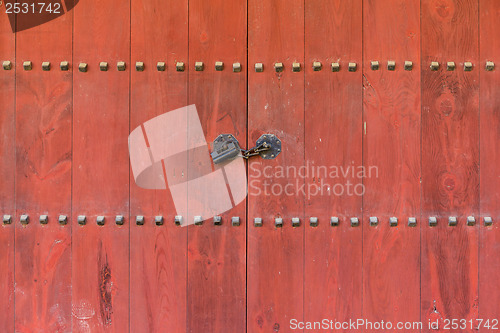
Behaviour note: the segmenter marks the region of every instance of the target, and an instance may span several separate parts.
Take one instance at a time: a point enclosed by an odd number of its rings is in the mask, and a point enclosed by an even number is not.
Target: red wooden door
[[[500,172],[500,73],[499,1],[489,0],[269,0],[211,0],[53,1],[42,3],[0,1],[0,213],[3,219],[0,228],[0,332],[361,332],[488,332],[500,329],[500,263],[497,253],[500,249]],[[252,148],[263,134],[277,135],[282,149],[270,159],[240,156],[220,164],[211,160],[212,142],[221,134],[233,134],[242,149]]]

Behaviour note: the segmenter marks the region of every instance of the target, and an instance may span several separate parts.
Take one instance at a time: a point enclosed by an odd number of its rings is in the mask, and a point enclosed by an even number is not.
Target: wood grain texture
[[[480,75],[480,153],[481,160],[480,165],[481,192],[480,209],[481,217],[491,217],[494,221],[492,226],[484,226],[481,220],[479,260],[479,319],[500,319],[500,289],[490,282],[500,277],[500,261],[497,256],[500,251],[500,210],[498,204],[500,200],[500,175],[498,167],[500,163],[500,154],[498,145],[500,141],[500,40],[492,37],[493,32],[500,30],[500,2],[481,0],[479,4],[480,32],[480,54],[478,68]],[[493,71],[484,71],[486,61],[493,61],[497,68]],[[482,326],[479,331],[484,332],[492,331]]]
[[[135,183],[131,172],[130,185],[131,222],[130,267],[130,332],[186,332],[187,236],[187,228],[182,228],[174,225],[175,207],[168,190],[147,190],[139,188]],[[150,119],[164,113],[187,105],[187,72],[176,72],[175,65],[177,61],[188,62],[188,1],[169,0],[165,1],[133,0],[131,11],[132,16],[131,55],[133,65],[137,61],[144,62],[146,66],[144,72],[131,71],[131,101],[130,130],[134,129]],[[156,215],[164,216],[165,226],[156,226],[153,221]],[[133,219],[138,215],[144,216],[145,224],[139,227]],[[160,61],[167,64],[166,72],[157,71],[156,64]]]
[[[247,328],[249,332],[289,331],[291,319],[303,320],[304,244],[304,207],[305,195],[299,191],[305,183],[304,178],[293,174],[289,177],[278,174],[280,167],[292,167],[297,173],[299,167],[304,166],[304,1],[278,1],[250,0],[249,5],[249,69],[248,136],[249,144],[255,142],[262,134],[271,133],[278,136],[282,143],[282,152],[275,160],[256,159],[249,161],[249,177],[248,217],[250,222],[248,229],[248,258],[247,281],[248,291]],[[302,67],[302,72],[292,72],[292,62],[299,62]],[[263,218],[263,226],[256,228],[252,224],[255,217]],[[275,72],[273,65],[277,62],[282,62],[285,69],[281,72]],[[302,226],[292,227],[291,220],[294,216],[300,218]],[[264,63],[264,71],[259,73],[254,70],[255,63]],[[283,218],[283,228],[276,228],[274,219],[278,217]],[[284,192],[288,188],[288,195]]]
[[[305,244],[304,316],[306,321],[320,321],[324,318],[333,318],[342,321],[361,317],[362,303],[362,227],[354,228],[350,226],[350,217],[361,217],[361,196],[354,194],[353,185],[362,184],[362,179],[352,176],[351,170],[362,165],[362,71],[351,72],[347,70],[349,62],[356,62],[360,67],[362,58],[362,1],[305,1],[305,138],[306,142],[305,159],[310,171],[306,179],[306,186],[311,189],[311,195],[306,198]],[[318,217],[318,227],[310,227],[307,217]],[[331,216],[339,217],[340,223],[338,227],[330,227]],[[316,61],[322,62],[322,71],[314,71],[311,64]],[[340,72],[332,72],[331,65],[334,61],[340,64]],[[346,177],[336,175],[334,170],[349,170]]]
[[[246,112],[247,99],[246,45],[247,39],[247,1],[243,0],[229,2],[221,0],[211,1],[189,0],[189,104],[196,105],[206,139],[210,143],[221,133],[231,133],[237,138],[242,147],[246,147],[247,110]],[[245,330],[246,323],[245,312],[246,301],[245,284],[246,260],[246,199],[222,215],[222,226],[214,226],[211,217],[206,217],[202,226],[190,225],[188,231],[188,284],[187,289],[188,315],[187,328],[188,332],[216,332],[220,331],[241,332]],[[203,62],[205,66],[203,73],[194,70],[194,62]],[[243,71],[235,73],[231,70],[234,62],[240,62]],[[231,226],[231,219],[234,215],[240,217],[240,227]],[[215,61],[223,61],[224,71],[215,71]],[[188,192],[188,203],[195,199],[196,193]],[[192,173],[196,166],[189,164],[188,175]]]
[[[363,42],[364,48],[363,79],[363,119],[365,126],[363,145],[363,164],[368,176],[364,179],[365,193],[363,200],[363,316],[370,321],[389,321],[394,324],[407,321],[414,322],[420,321],[420,224],[416,227],[408,227],[408,217],[420,218],[421,132],[420,82],[420,1],[385,0],[381,1],[365,0],[363,8]],[[404,70],[404,61],[412,61],[414,65],[411,71]],[[391,227],[389,223],[390,217],[398,217],[398,227]],[[371,70],[371,61],[379,61],[379,70]],[[378,226],[370,226],[369,217],[377,217]],[[388,70],[388,61],[396,61],[395,71]],[[415,332],[418,328],[412,327],[404,332]]]
[[[17,208],[15,252],[15,331],[24,332],[40,331],[65,332],[71,329],[71,229],[69,225],[61,226],[58,222],[59,213],[70,217],[71,211],[71,185],[72,155],[71,148],[72,76],[70,72],[63,72],[58,69],[58,63],[71,59],[72,16],[66,15],[59,19],[16,34],[16,195]],[[19,223],[20,214],[30,214],[30,223],[25,226]],[[53,69],[47,72],[41,70],[42,61],[51,61]],[[23,71],[23,61],[32,61],[33,71]],[[48,214],[48,225],[40,225],[39,218],[41,214]],[[17,15],[17,24],[22,25],[24,20],[29,20],[30,16]]]
[[[423,201],[422,227],[421,312],[422,321],[452,319],[476,319],[478,314],[478,226],[467,226],[465,220],[468,215],[478,216],[479,210],[479,104],[478,27],[478,2],[473,0],[463,1],[445,1],[423,0],[421,8],[422,68],[422,179]],[[428,227],[428,216],[438,217],[438,227]],[[475,66],[471,72],[463,71],[464,61],[471,61]],[[438,61],[441,65],[439,71],[430,71],[429,66],[431,61]],[[448,216],[457,216],[458,226],[448,227]],[[454,61],[457,67],[454,71],[446,71],[446,61]],[[445,331],[442,321],[438,331]],[[459,332],[473,332],[470,328]]]
[[[2,156],[2,163],[0,163],[0,216],[11,215],[15,220],[15,170],[16,166],[15,147],[15,36],[12,32],[7,15],[0,15],[0,62],[11,61],[13,67],[9,72],[0,68],[0,109],[0,156]],[[7,332],[14,331],[14,233],[14,224],[7,225],[1,224],[0,229],[0,270],[4,276],[3,281],[0,285],[0,331]],[[5,8],[0,6],[1,11]]]
[[[73,187],[73,262],[78,264],[72,266],[73,296],[73,332],[127,332],[129,328],[129,162],[128,156],[130,65],[130,3],[114,0],[105,2],[93,1],[81,2],[74,10],[74,50],[73,59],[74,81],[73,150],[74,154]],[[87,225],[81,226],[77,224],[77,215],[87,215]],[[98,71],[100,61],[107,61],[110,67],[107,72]],[[124,215],[125,223],[121,227],[115,224],[115,215]],[[88,73],[78,72],[78,65],[81,61],[88,64]],[[127,71],[117,71],[117,61],[124,61],[127,65]],[[105,216],[105,226],[98,226],[95,219],[99,215]]]

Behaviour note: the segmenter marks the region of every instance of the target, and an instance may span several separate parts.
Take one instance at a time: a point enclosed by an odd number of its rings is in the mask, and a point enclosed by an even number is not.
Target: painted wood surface
[[[174,225],[175,209],[170,192],[166,190],[148,190],[137,187],[131,172],[130,183],[130,229],[130,332],[186,332],[187,268],[187,229]],[[163,1],[133,0],[131,10],[131,88],[130,131],[151,119],[166,112],[186,106],[188,102],[187,95],[187,72],[177,72],[175,68],[176,62],[188,62],[188,1]],[[156,216],[164,216],[164,226],[157,226],[154,221]],[[133,68],[137,62],[145,62],[144,71],[137,71]],[[157,62],[164,62],[166,66],[165,71],[157,71]],[[144,216],[144,225],[137,225],[135,216]]]
[[[479,209],[479,87],[478,42],[478,1],[448,1],[438,2],[425,0],[421,2],[422,76],[422,223],[421,312],[422,321],[439,321],[439,331],[472,332],[471,326],[465,329],[445,330],[445,319],[476,319],[478,315],[478,225],[468,226],[465,219],[469,216],[477,216]],[[457,216],[457,226],[448,226],[448,216]],[[469,61],[476,64],[471,71],[464,71],[464,63]],[[430,65],[432,61],[441,63],[437,71],[431,71]],[[437,226],[431,227],[428,222],[429,217],[437,217]],[[447,62],[455,62],[456,70],[447,70]],[[428,327],[425,332],[432,331]]]
[[[344,178],[341,169],[350,171],[362,165],[362,67],[355,72],[348,71],[349,62],[362,66],[362,1],[331,1],[306,1],[305,7],[305,159],[308,172],[305,182],[310,195],[306,197],[305,216],[304,319],[308,321],[317,321],[334,316],[338,322],[362,317],[362,226],[352,228],[350,222],[351,217],[361,218],[362,196],[354,194],[353,187],[361,188],[363,180],[356,177],[349,171]],[[317,227],[310,226],[309,217],[319,218]],[[338,217],[339,226],[330,226],[330,217]],[[321,62],[321,71],[315,71],[312,66],[313,62]],[[339,72],[332,72],[332,63],[339,63]]]
[[[129,176],[127,139],[129,131],[129,103],[130,71],[117,71],[117,61],[123,61],[130,65],[130,4],[114,0],[102,2],[91,1],[80,3],[74,10],[73,70],[74,100],[73,123],[73,222],[73,261],[72,272],[73,310],[73,332],[129,332]],[[78,225],[76,218],[84,214],[87,220],[85,226]],[[115,215],[124,215],[124,224],[118,226],[115,222]],[[99,63],[108,62],[109,71],[99,71]],[[79,63],[87,63],[87,72],[78,71]],[[104,216],[104,226],[99,226],[96,222],[97,216]]]
[[[414,322],[420,321],[420,199],[421,195],[420,186],[421,163],[420,156],[421,129],[420,122],[420,2],[395,0],[373,1],[363,2],[363,58],[363,120],[364,124],[363,163],[367,176],[364,180],[365,192],[363,200],[363,317],[372,322],[389,321],[394,324],[407,321]],[[415,227],[408,226],[409,217],[417,218],[419,224]],[[390,217],[398,217],[397,226],[390,226]],[[414,64],[411,70],[405,70],[405,61],[410,61]],[[419,328],[412,326],[402,332],[415,332]],[[388,68],[390,60],[397,64],[394,69]],[[377,221],[369,221],[376,216]]]

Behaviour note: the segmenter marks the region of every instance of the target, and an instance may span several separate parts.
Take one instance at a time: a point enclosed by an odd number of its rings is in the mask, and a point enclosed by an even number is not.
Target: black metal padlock
[[[214,163],[217,164],[225,162],[235,158],[241,153],[241,149],[238,142],[234,136],[230,134],[221,134],[214,140],[214,144],[213,151],[211,154]]]

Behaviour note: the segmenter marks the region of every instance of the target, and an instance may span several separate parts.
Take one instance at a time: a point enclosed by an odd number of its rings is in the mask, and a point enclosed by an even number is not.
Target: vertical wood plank
[[[382,1],[364,0],[363,39],[364,43],[363,80],[364,102],[363,115],[365,128],[363,144],[363,164],[367,174],[364,182],[366,190],[363,201],[363,222],[364,226],[363,241],[363,317],[370,322],[389,322],[399,330],[398,323],[411,322],[411,326],[400,330],[404,332],[414,332],[420,329],[412,324],[420,321],[420,224],[415,227],[408,226],[408,218],[420,218],[420,178],[421,174],[420,145],[421,141],[420,79],[420,1],[386,0]],[[390,226],[390,217],[398,218],[398,226]],[[405,61],[410,61],[414,64],[411,70],[405,70]],[[395,61],[395,70],[388,70],[389,61]],[[370,224],[370,218],[377,218],[377,225]],[[378,62],[378,69],[372,69],[372,61]]]
[[[500,250],[500,210],[498,204],[500,200],[500,179],[499,175],[500,155],[498,145],[500,139],[500,40],[491,35],[500,30],[500,2],[481,0],[479,4],[480,12],[480,56],[477,68],[480,73],[480,153],[481,160],[480,165],[481,192],[480,211],[482,217],[492,217],[493,225],[485,226],[481,220],[479,282],[479,318],[490,321],[491,326],[495,319],[500,320],[500,289],[492,282],[500,277],[500,262],[497,257]],[[485,65],[487,61],[494,62],[497,67],[492,71],[485,71]],[[479,332],[492,331],[485,326],[481,326]]]
[[[81,2],[74,10],[74,53],[73,57],[74,85],[73,150],[74,154],[73,185],[73,264],[72,270],[73,286],[73,332],[127,332],[129,328],[129,163],[128,155],[130,63],[130,3],[115,0],[101,2],[93,1]],[[126,61],[127,70],[117,71],[117,61]],[[109,62],[109,71],[99,71],[99,62]],[[124,215],[125,221],[123,225],[115,224],[115,215]],[[79,215],[87,216],[86,225],[82,226],[76,222]],[[78,72],[79,63],[85,63],[89,66],[87,72]],[[97,226],[96,216],[105,216],[104,226]]]
[[[16,70],[15,65],[15,34],[11,31],[8,15],[0,15],[0,62],[10,61],[12,68],[8,71],[0,67],[0,106],[1,110],[0,115],[0,154],[2,161],[0,168],[0,216],[9,215],[15,220],[15,170],[16,166],[15,149],[15,77]],[[0,331],[7,332],[14,332],[14,225],[12,220],[11,224],[1,224],[0,229],[0,271],[4,273],[3,282],[0,286]],[[5,10],[2,5],[0,9]]]
[[[131,173],[130,183],[131,219],[130,308],[131,332],[186,332],[187,236],[187,229],[174,225],[175,208],[168,190],[146,190],[137,186]],[[143,73],[132,69],[131,84],[131,102],[130,129],[133,130],[145,122],[159,115],[187,105],[187,72],[176,72],[175,65],[177,61],[188,62],[188,1],[132,0],[132,9],[131,49],[132,65],[136,62],[144,62],[145,66]],[[164,216],[165,226],[156,226],[154,222],[155,216]],[[137,215],[144,216],[145,225],[137,225],[134,220]],[[158,62],[165,62],[167,68],[163,71],[158,71],[156,67]],[[171,134],[165,131],[164,136]]]
[[[305,217],[318,217],[318,227],[309,227],[309,221],[305,220],[305,250],[304,319],[308,322],[319,322],[323,319],[335,317],[337,321],[347,321],[353,318],[361,318],[362,302],[362,227],[353,228],[350,224],[350,217],[361,218],[362,188],[363,179],[353,177],[350,171],[345,178],[337,170],[357,170],[362,164],[362,71],[360,67],[362,58],[362,1],[314,0],[305,2],[305,134],[306,143],[305,156],[307,169],[306,186],[310,194],[306,199]],[[348,65],[351,61],[358,65],[357,72],[348,72]],[[339,217],[339,226],[333,228],[330,224],[331,217]],[[314,71],[312,64],[319,61],[323,68],[319,71]],[[338,72],[332,72],[332,63],[337,63],[341,66]],[[354,185],[359,193],[354,193]]]
[[[463,319],[470,320],[478,317],[478,225],[466,226],[466,219],[468,215],[479,216],[479,102],[478,27],[478,1],[473,0],[461,1],[439,1],[423,0],[421,8],[422,68],[422,189],[423,193],[422,236],[422,271],[421,315],[424,322],[440,320],[439,331],[473,332],[473,328],[454,330],[444,330],[444,319]],[[448,216],[457,216],[459,225],[453,227],[448,225]],[[464,72],[464,64],[467,60],[474,64],[473,71]],[[429,67],[432,60],[440,63],[440,69],[432,72]],[[429,227],[428,217],[436,217],[439,224],[435,227]],[[457,68],[448,72],[446,63],[454,61]],[[427,326],[423,331],[431,331]]]
[[[71,327],[71,225],[60,225],[58,221],[59,214],[71,216],[71,172],[72,168],[71,153],[72,73],[60,71],[59,67],[60,61],[70,61],[72,53],[72,15],[64,15],[58,19],[16,34],[16,197],[17,207],[15,252],[15,311],[16,331],[40,331],[67,332]],[[22,26],[25,20],[31,20],[31,15],[18,15],[16,25]],[[22,225],[19,221],[20,214],[29,214],[29,225]],[[42,71],[42,64],[45,60],[51,62],[51,71]],[[23,61],[31,61],[33,70],[28,71],[23,69]],[[41,214],[48,215],[48,224],[42,225],[39,221]]]
[[[236,137],[242,146],[246,146],[246,94],[247,73],[246,68],[247,19],[247,1],[243,0],[229,2],[221,0],[211,1],[189,0],[189,104],[195,104],[207,142],[212,142],[219,134],[230,133]],[[188,283],[187,287],[188,317],[188,332],[241,332],[245,330],[246,321],[245,314],[246,297],[245,290],[246,255],[246,199],[222,215],[222,225],[214,226],[211,216],[202,216],[205,220],[201,226],[190,224],[188,231]],[[188,192],[188,205],[196,200],[197,190]],[[195,71],[194,66],[195,62],[204,62],[204,71]],[[241,225],[237,227],[230,224],[232,216],[240,218]],[[221,71],[215,71],[215,61],[223,62],[225,68]],[[237,62],[241,64],[242,72],[233,72],[232,67]],[[196,167],[192,163],[188,167],[188,175],[193,173]],[[211,158],[207,155],[205,161]]]
[[[298,170],[304,164],[304,0],[279,0],[275,1],[249,0],[249,72],[248,139],[251,146],[262,134],[269,133],[277,135],[282,141],[282,153],[273,160],[264,160],[257,158],[249,161],[248,236],[248,270],[247,279],[248,291],[247,328],[249,332],[289,331],[292,319],[303,321],[304,243],[304,205],[305,197],[301,190],[305,183],[305,179],[298,174]],[[263,227],[254,227],[253,222],[254,218],[263,218]],[[274,63],[282,62],[285,69],[281,72],[275,72]],[[292,65],[295,61],[301,64],[301,72],[292,72]],[[294,218],[300,218],[301,226],[293,228],[290,220]],[[275,228],[275,218],[283,218],[283,227]],[[262,63],[264,68],[263,72],[255,72],[255,63]],[[279,171],[291,168],[291,174],[285,176]]]

